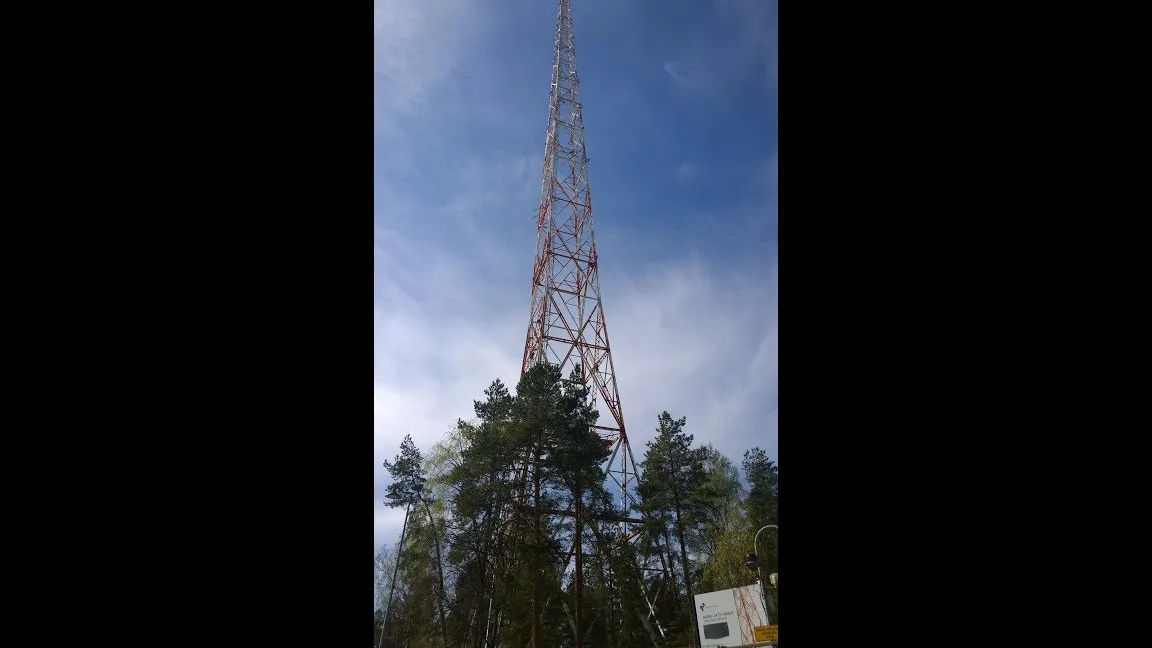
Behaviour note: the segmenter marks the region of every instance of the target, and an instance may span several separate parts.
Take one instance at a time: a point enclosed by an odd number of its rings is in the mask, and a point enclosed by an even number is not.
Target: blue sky
[[[777,54],[776,0],[571,0],[604,306],[629,439],[640,456],[662,410],[685,417],[699,443],[712,442],[737,463],[746,448],[759,444],[777,461]],[[396,541],[404,513],[381,504],[388,477],[380,462],[395,455],[406,433],[426,452],[460,418],[472,417],[472,403],[497,376],[513,387],[517,381],[527,323],[556,12],[554,0],[376,0],[374,22],[374,404],[376,545]]]

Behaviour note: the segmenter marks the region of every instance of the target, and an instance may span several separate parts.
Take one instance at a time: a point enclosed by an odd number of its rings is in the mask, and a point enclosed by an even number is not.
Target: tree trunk
[[[679,598],[678,584],[676,580],[675,573],[673,549],[670,534],[665,526],[663,534],[665,543],[665,547],[667,551],[667,563],[666,567],[668,572],[671,584],[671,596],[675,599]],[[664,548],[658,548],[662,561],[664,561]]]
[[[679,493],[673,488],[673,497],[675,510],[676,522],[684,575],[687,603],[690,614],[689,619],[692,624],[694,642],[694,646],[700,646],[699,632],[692,592],[690,567],[688,561],[684,536],[684,531],[681,516]]]
[[[484,648],[488,648],[489,644],[489,639],[491,634],[493,617],[492,612],[494,601],[494,595],[489,598],[488,612],[485,619],[485,627]]]
[[[441,646],[447,646],[447,635],[446,631],[444,602],[445,596],[441,554],[439,535],[436,530],[435,521],[427,502],[422,500],[430,521],[436,552],[437,567],[439,582],[439,589],[437,599],[438,604],[441,635]]]
[[[578,487],[574,504],[575,524],[574,549],[575,555],[575,613],[574,648],[582,648],[581,626],[583,607],[583,573],[582,550],[582,532],[583,524],[581,507],[582,503],[582,493]]]
[[[411,506],[410,501],[406,508],[405,517],[402,526],[402,531],[390,588],[388,602],[385,613],[384,630],[388,630],[391,623],[391,612],[393,597],[401,559],[403,555],[403,550],[406,531],[406,526]],[[382,648],[385,635],[382,631],[378,648]]]
[[[485,530],[477,550],[478,575],[474,581],[478,584],[475,596],[476,600],[473,615],[473,620],[469,627],[468,645],[480,648],[486,648],[487,643],[488,615],[482,612],[484,608],[485,599],[490,587],[485,585],[489,580],[492,569],[490,563],[492,559],[493,549],[491,542],[494,526],[495,507],[490,501],[485,514],[484,523]],[[480,619],[483,619],[484,634],[482,638]]]
[[[542,507],[540,489],[541,483],[539,471],[540,461],[540,453],[537,449],[533,472],[534,494],[534,526],[533,559],[534,572],[533,578],[532,617],[532,642],[533,648],[541,648],[541,624],[540,605],[541,581],[540,566],[541,522],[541,512]]]

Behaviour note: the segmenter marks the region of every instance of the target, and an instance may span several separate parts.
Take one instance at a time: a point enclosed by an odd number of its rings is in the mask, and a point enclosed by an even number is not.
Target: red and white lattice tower
[[[559,367],[565,379],[579,363],[582,377],[601,414],[595,430],[613,450],[605,468],[608,490],[616,492],[622,517],[629,517],[636,480],[636,463],[628,442],[611,353],[598,273],[598,262],[593,230],[593,215],[576,66],[570,0],[559,0],[541,192],[537,218],[538,231],[533,271],[530,315],[521,370],[525,371],[535,363],[548,362]],[[622,533],[633,536],[628,524],[622,522]]]

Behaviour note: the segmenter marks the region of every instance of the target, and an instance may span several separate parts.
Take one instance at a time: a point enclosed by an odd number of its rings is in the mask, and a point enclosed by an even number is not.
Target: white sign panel
[[[695,595],[694,600],[697,622],[702,648],[725,646],[738,646],[755,642],[755,627],[769,624],[759,584]]]

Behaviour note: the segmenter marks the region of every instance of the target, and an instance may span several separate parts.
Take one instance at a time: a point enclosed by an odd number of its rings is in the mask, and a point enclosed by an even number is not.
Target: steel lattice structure
[[[565,379],[579,363],[583,381],[594,398],[601,415],[596,431],[613,450],[604,472],[619,490],[619,512],[622,518],[630,517],[637,477],[635,459],[628,442],[613,363],[600,288],[591,199],[574,44],[570,0],[559,0],[541,192],[537,218],[537,239],[533,271],[530,315],[521,370],[526,371],[533,363],[548,362],[559,367]],[[630,523],[621,522],[622,535],[633,536]]]
[[[541,190],[537,216],[537,237],[533,269],[530,313],[522,363],[523,373],[536,363],[547,362],[559,368],[565,380],[579,364],[580,376],[601,416],[594,430],[612,451],[603,471],[610,491],[615,488],[619,503],[613,512],[595,518],[619,523],[618,544],[630,542],[640,534],[641,520],[633,517],[638,476],[635,458],[628,441],[611,352],[600,286],[591,197],[574,45],[571,0],[558,0],[555,42]],[[588,554],[583,547],[590,537],[574,538],[563,575],[575,557],[576,605],[582,606],[580,556]],[[662,636],[665,631],[654,618],[653,602],[645,591],[649,615],[641,619],[654,643],[659,644],[648,620],[652,620]],[[641,564],[641,570],[664,572],[667,568]],[[575,631],[578,623],[564,608]],[[549,510],[549,514],[570,515],[574,513]],[[576,631],[576,648],[581,646],[580,631]]]

